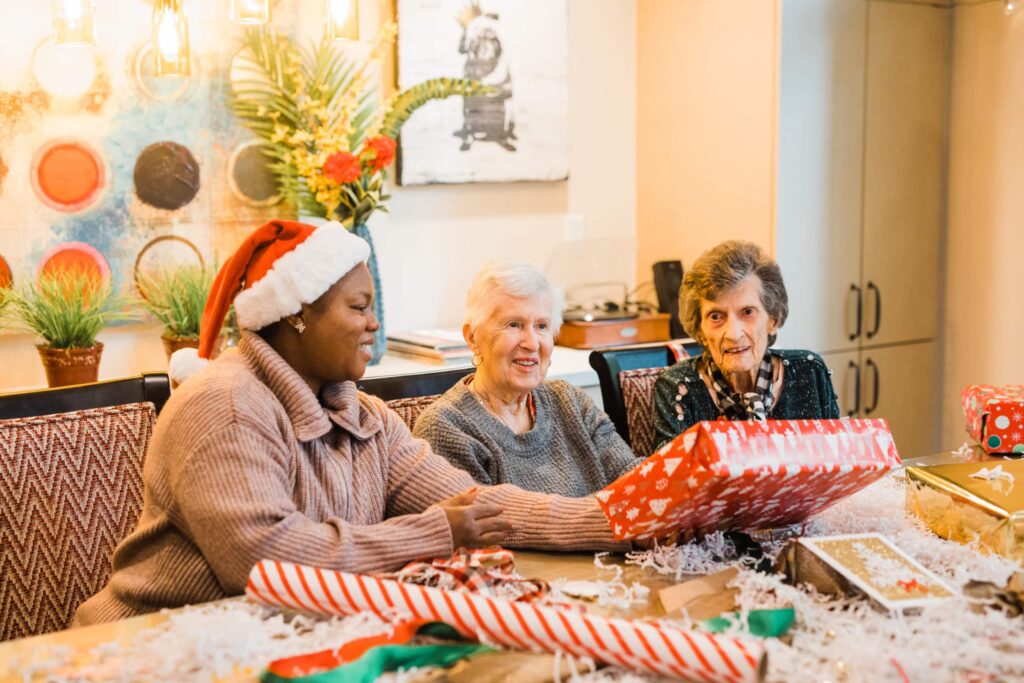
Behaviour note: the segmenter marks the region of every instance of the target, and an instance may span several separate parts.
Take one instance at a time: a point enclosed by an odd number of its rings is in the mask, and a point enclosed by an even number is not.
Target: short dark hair
[[[746,241],[731,240],[722,243],[701,255],[685,274],[679,294],[679,317],[684,329],[689,336],[703,344],[704,340],[700,337],[702,300],[714,301],[725,291],[736,286],[749,276],[755,275],[761,280],[761,302],[770,318],[774,320],[777,327],[782,327],[788,315],[788,296],[779,266],[758,244]],[[773,346],[777,335],[769,335],[768,344]]]

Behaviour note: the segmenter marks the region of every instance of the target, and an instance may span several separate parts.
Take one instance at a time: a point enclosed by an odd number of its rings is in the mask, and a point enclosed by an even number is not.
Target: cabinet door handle
[[[854,405],[847,413],[847,417],[852,417],[857,414],[860,408],[860,394],[861,384],[859,364],[851,360],[849,362],[847,371],[848,375],[850,370],[854,371],[855,400]]]
[[[875,307],[874,324],[872,329],[866,333],[867,338],[872,338],[878,333],[880,325],[881,311],[880,289],[872,282],[870,280],[867,284],[867,289],[874,292],[875,298]]]
[[[850,288],[850,292],[856,294],[856,329],[854,333],[849,334],[849,340],[852,341],[857,339],[861,335],[862,327],[862,290],[857,284],[851,283]]]
[[[868,415],[874,412],[877,407],[879,398],[879,373],[877,364],[875,364],[873,360],[869,358],[864,365],[872,369],[873,377],[872,402],[870,406],[865,406],[865,414]]]

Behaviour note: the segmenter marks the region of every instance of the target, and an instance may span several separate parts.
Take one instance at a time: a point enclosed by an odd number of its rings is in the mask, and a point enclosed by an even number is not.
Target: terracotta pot
[[[168,360],[175,351],[184,348],[198,348],[199,342],[198,338],[180,337],[172,337],[164,334],[161,338]]]
[[[98,377],[98,369],[103,347],[102,342],[96,342],[94,346],[89,348],[52,348],[48,345],[42,344],[36,346],[43,364],[49,387],[58,387],[96,382]]]

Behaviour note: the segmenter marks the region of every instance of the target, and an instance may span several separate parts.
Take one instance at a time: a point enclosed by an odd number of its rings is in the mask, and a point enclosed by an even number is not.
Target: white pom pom
[[[209,360],[199,357],[197,349],[193,348],[183,348],[174,352],[170,359],[168,372],[171,379],[174,383],[179,384],[197,373],[209,364]]]

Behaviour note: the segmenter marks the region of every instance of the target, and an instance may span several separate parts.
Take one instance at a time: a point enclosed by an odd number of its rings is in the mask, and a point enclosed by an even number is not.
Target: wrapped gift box
[[[744,421],[699,422],[596,495],[618,539],[659,537],[682,529],[704,532],[721,529],[762,529],[800,522],[881,477],[884,473],[900,465],[900,458],[885,420],[842,420]]]
[[[988,453],[1024,453],[1024,385],[1010,385],[1001,387],[989,385],[971,385],[962,392],[963,407],[969,433]]]
[[[951,587],[897,547],[888,538],[876,533],[856,534],[792,539],[782,550],[776,560],[776,571],[784,575],[791,585],[809,585],[824,595],[866,595],[875,605],[891,613],[912,611],[958,594]]]
[[[941,537],[965,543],[977,541],[985,548],[1024,562],[1024,461],[1007,461],[999,462],[972,462],[938,465],[930,467],[908,467],[906,471],[908,484],[906,502],[908,511],[922,519],[931,530]],[[979,478],[981,474],[992,478]]]

